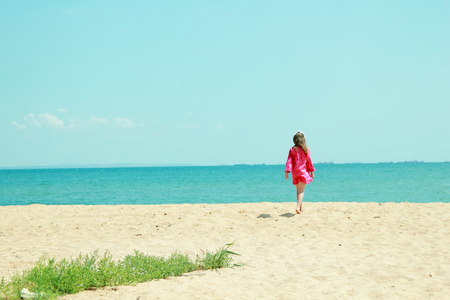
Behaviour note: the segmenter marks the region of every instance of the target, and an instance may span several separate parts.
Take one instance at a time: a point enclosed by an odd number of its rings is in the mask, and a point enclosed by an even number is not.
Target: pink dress
[[[293,185],[295,185],[301,182],[308,184],[313,181],[313,180],[309,173],[315,171],[315,169],[311,160],[310,153],[306,154],[301,147],[295,146],[289,150],[288,160],[287,160],[285,170],[287,172],[292,172]]]

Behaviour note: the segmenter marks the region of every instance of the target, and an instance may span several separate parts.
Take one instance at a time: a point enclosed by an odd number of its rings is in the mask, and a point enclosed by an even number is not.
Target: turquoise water
[[[131,168],[119,168],[0,170],[0,205],[22,205],[35,204],[62,205],[83,204],[87,205],[148,204],[272,202],[282,202],[295,201],[295,188],[291,182],[284,179],[284,165],[258,165],[252,166],[169,167]],[[334,165],[316,164],[315,180],[307,186],[304,201],[317,202],[444,202],[450,203],[450,163],[397,163],[393,164],[338,164]]]

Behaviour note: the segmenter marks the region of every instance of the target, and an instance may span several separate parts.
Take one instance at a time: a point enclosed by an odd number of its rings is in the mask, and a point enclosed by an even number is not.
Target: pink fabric
[[[315,171],[315,169],[311,160],[310,153],[306,154],[301,147],[295,146],[289,150],[288,160],[287,160],[285,170],[287,172],[292,172],[293,184],[297,184],[300,181],[304,183],[308,184],[313,181],[313,180],[309,173]]]

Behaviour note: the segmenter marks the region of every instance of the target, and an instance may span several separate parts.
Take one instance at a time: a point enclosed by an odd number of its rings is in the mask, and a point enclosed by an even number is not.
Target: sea
[[[287,182],[284,177],[284,165],[235,165],[227,166],[132,167],[122,168],[75,168],[35,169],[0,169],[0,206],[41,204],[48,205],[142,205],[198,203],[246,203],[269,202],[296,202],[295,189],[290,178]],[[315,180],[305,188],[304,202],[408,202],[413,203],[450,202],[450,162],[443,163],[390,163],[368,164],[316,164]]]

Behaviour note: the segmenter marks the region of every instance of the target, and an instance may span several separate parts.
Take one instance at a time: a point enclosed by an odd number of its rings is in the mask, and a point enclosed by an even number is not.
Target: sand
[[[255,204],[204,204],[125,206],[47,206],[41,205],[0,207],[0,277],[9,278],[12,273],[29,268],[41,257],[68,258],[95,251],[110,251],[115,259],[120,259],[137,249],[150,255],[167,256],[177,250],[194,258],[205,250],[213,251],[231,242],[236,242],[231,250],[242,255],[234,257],[234,262],[244,264],[244,267],[192,272],[179,277],[145,283],[130,287],[107,288],[60,297],[67,300],[96,299],[291,299],[446,299],[450,294],[450,204],[372,203],[304,203],[304,214],[294,215],[295,203],[259,203]]]

